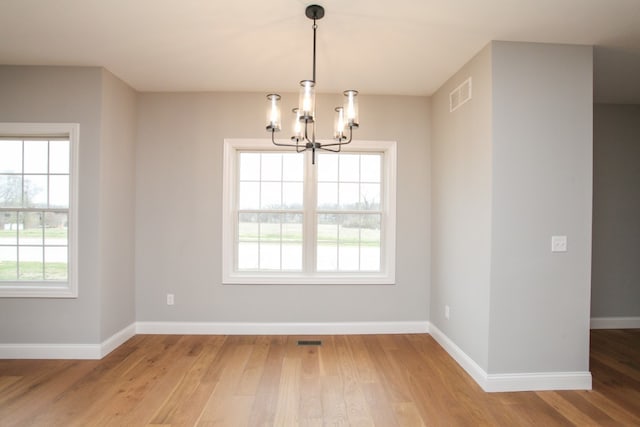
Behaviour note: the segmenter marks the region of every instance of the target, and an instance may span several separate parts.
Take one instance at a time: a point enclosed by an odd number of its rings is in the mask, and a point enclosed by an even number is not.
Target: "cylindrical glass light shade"
[[[267,110],[267,124],[266,129],[269,131],[279,131],[281,128],[281,118],[280,107],[279,102],[281,98],[279,94],[270,94],[266,96],[269,101],[269,106]]]
[[[350,127],[359,127],[358,112],[358,104],[357,99],[358,91],[354,90],[348,90],[343,92],[345,97],[344,102],[344,110],[346,125]]]
[[[344,109],[343,107],[336,107],[335,109],[336,115],[335,113],[334,128],[334,137],[337,141],[341,141],[344,137],[345,122]]]
[[[300,91],[299,103],[300,121],[306,121],[310,122],[314,121],[315,115],[315,85],[314,81],[310,80],[304,80],[300,82]]]
[[[295,141],[300,141],[304,139],[304,132],[303,125],[300,120],[300,112],[299,108],[295,108],[291,111],[295,114],[295,119],[293,123],[293,134],[291,139]]]

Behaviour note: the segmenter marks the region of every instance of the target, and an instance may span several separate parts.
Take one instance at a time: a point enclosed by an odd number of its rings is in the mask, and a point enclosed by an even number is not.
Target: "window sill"
[[[14,282],[6,282],[0,285],[0,298],[77,298],[78,296],[77,289],[66,283],[51,283],[41,284],[38,282],[22,282],[18,283]]]
[[[395,285],[395,278],[389,275],[377,274],[365,275],[361,273],[350,275],[342,273],[338,275],[330,275],[306,276],[291,274],[277,274],[266,276],[263,274],[235,274],[224,277],[222,281],[223,285]]]

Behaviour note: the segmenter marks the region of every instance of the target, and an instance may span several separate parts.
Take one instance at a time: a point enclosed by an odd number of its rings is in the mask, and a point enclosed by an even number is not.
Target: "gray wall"
[[[640,316],[640,105],[630,105],[595,104],[594,109],[594,164],[592,298],[591,317],[636,317]]]
[[[79,154],[80,158],[79,195],[79,295],[78,299],[36,299],[0,298],[0,343],[99,343],[100,285],[99,267],[100,263],[99,227],[100,143],[101,85],[102,73],[101,68],[0,66],[0,122],[67,122],[80,124]]]
[[[80,343],[84,344],[99,343],[135,321],[133,260],[134,180],[135,92],[107,71],[96,67],[44,67],[0,66],[0,122],[67,122],[80,124],[79,157],[79,269],[78,298],[65,299],[51,298],[0,298],[0,343]]]
[[[101,271],[100,277],[101,283],[100,303],[101,307],[101,340],[105,340],[112,335],[135,322],[134,246],[135,171],[135,142],[136,92],[108,71],[102,70],[102,107],[100,167],[100,217],[99,221],[100,237]]]
[[[592,168],[592,48],[588,46],[555,45],[527,43],[493,42],[493,184],[491,238],[492,242],[490,316],[489,373],[588,371],[590,294]],[[552,235],[568,235],[568,253],[554,253],[550,251]]]
[[[429,317],[429,226],[430,222],[429,121],[430,114],[428,98],[363,96],[360,102],[361,126],[356,135],[357,139],[398,140],[397,243],[396,285],[319,286],[221,285],[221,251],[231,249],[221,247],[221,209],[222,179],[222,146],[224,138],[268,138],[264,127],[266,100],[263,94],[195,93],[191,94],[145,93],[140,95],[136,152],[136,213],[135,234],[136,315],[138,321],[278,322],[417,321],[426,321]],[[331,135],[333,106],[340,103],[340,96],[320,95],[317,104],[319,119],[318,135]],[[283,112],[297,103],[296,95],[286,93],[283,97]],[[175,306],[166,306],[166,293],[175,293]]]
[[[487,369],[489,334],[489,306],[491,206],[491,141],[492,94],[491,69],[491,46],[489,45],[478,54],[439,89],[432,99],[433,124],[432,129],[432,279],[430,321],[451,339],[483,369]],[[472,77],[472,99],[453,112],[449,112],[449,93],[468,77]],[[445,305],[450,306],[450,319],[446,320],[444,314]]]
[[[492,42],[448,81],[433,97],[432,160],[433,165],[432,280],[431,321],[488,374],[588,371],[591,240],[592,124],[592,47],[525,43]],[[452,113],[448,113],[448,94],[469,76],[473,77],[473,99]],[[551,253],[551,235],[567,235],[569,252]],[[451,307],[450,320],[444,319],[444,304]]]

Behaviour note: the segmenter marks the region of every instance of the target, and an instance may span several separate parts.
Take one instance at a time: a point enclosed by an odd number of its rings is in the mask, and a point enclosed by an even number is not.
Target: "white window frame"
[[[382,184],[383,193],[381,243],[381,272],[294,272],[236,271],[235,266],[237,226],[237,215],[238,153],[242,151],[285,152],[289,150],[273,145],[270,139],[225,139],[223,157],[222,231],[222,284],[367,284],[371,285],[384,284],[395,284],[396,230],[396,166],[397,150],[395,141],[353,141],[348,145],[342,147],[342,152],[367,153],[383,153],[382,173],[384,178]],[[305,215],[316,213],[309,201],[309,187],[316,185],[316,166],[311,164],[311,152],[305,154]],[[303,236],[309,236],[315,226],[315,215],[313,218],[305,220]],[[307,249],[315,244],[306,244]],[[304,251],[308,261],[309,254]]]
[[[79,162],[78,158],[80,125],[76,123],[0,123],[0,137],[14,137],[24,139],[31,137],[68,137],[70,153],[70,183],[68,217],[68,276],[66,282],[54,281],[0,281],[0,297],[39,298],[78,298],[78,188]]]

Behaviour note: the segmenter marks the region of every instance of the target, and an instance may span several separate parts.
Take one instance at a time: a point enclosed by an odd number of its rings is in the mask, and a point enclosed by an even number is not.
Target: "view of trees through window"
[[[237,228],[237,269],[241,271],[273,271],[300,272],[305,270],[305,266],[318,272],[379,272],[381,268],[381,245],[382,153],[319,153],[313,182],[305,186],[304,154],[275,152],[240,152],[239,156]],[[305,195],[305,188],[311,193]]]
[[[68,217],[69,213],[70,145],[68,139],[0,139],[0,281],[66,281],[68,277]]]

